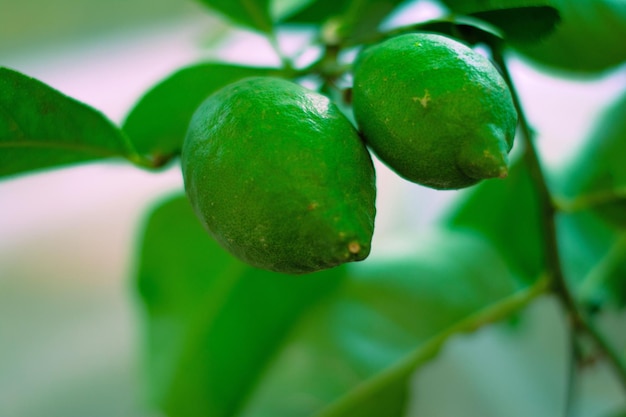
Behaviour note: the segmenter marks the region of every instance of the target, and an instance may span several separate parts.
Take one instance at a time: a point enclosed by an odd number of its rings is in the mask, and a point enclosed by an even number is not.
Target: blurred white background
[[[87,165],[16,177],[0,182],[0,417],[140,417],[159,416],[144,402],[141,378],[141,311],[136,302],[132,280],[133,258],[144,212],[155,199],[181,188],[183,180],[176,165],[156,175],[117,163]],[[233,33],[194,2],[136,0],[101,4],[96,1],[66,0],[52,3],[30,0],[0,4],[0,65],[19,70],[103,111],[114,121],[119,123],[144,90],[177,68],[208,56],[203,46],[219,39],[228,46],[219,53],[226,58],[277,62],[264,39],[240,32]],[[415,378],[416,394],[411,405],[411,416],[463,416],[550,417],[563,414],[567,352],[560,314],[553,302],[542,299],[523,316],[515,333],[504,324],[454,338],[438,360],[426,366]],[[558,171],[574,153],[601,109],[626,87],[625,70],[617,71],[594,81],[571,81],[545,76],[514,58],[512,68],[531,121],[540,134],[539,145],[546,163]],[[401,180],[378,163],[379,188],[377,229],[374,246],[383,251],[405,238],[418,239],[458,193],[432,191]],[[606,368],[599,366],[585,372],[575,406],[576,416],[607,417],[626,403]],[[424,3],[408,10],[401,20],[436,12]],[[287,49],[293,48],[288,37],[281,40]],[[624,315],[613,318],[616,327]]]

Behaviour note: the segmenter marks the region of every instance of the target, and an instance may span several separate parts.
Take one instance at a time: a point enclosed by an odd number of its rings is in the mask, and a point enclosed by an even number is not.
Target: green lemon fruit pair
[[[222,246],[247,263],[268,270],[290,273],[307,273],[366,258],[370,250],[375,214],[375,174],[368,150],[352,124],[328,98],[289,81],[267,77],[255,77],[230,84],[209,97],[194,114],[182,150],[182,166],[187,194],[200,220],[209,232]],[[379,157],[400,175],[415,182],[441,189],[466,187],[484,178],[504,176],[515,129],[516,117],[510,94],[500,76],[487,60],[459,43],[440,36],[421,34],[399,36],[365,50],[355,65],[354,111],[362,136]]]

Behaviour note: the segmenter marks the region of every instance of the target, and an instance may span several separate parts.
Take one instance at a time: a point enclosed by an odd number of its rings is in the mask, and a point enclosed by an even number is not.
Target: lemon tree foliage
[[[599,72],[618,65],[626,59],[626,52],[622,41],[626,36],[626,3],[622,1],[604,0],[582,1],[558,0],[493,0],[485,1],[443,0],[455,12],[473,15],[488,21],[502,28],[506,34],[516,34],[510,37],[513,46],[524,55],[542,65],[564,71],[582,74]],[[555,14],[542,9],[550,8],[558,13],[558,24],[554,25]],[[526,13],[530,19],[523,21],[518,18],[518,12]],[[535,29],[539,29],[540,39],[536,40]],[[551,31],[541,30],[551,26],[555,28]],[[541,12],[533,20],[532,15],[537,12]],[[517,8],[527,8],[525,12]]]
[[[429,20],[403,15],[404,26],[390,24],[405,2],[398,0],[280,0],[201,1],[238,27],[265,34],[274,46],[283,29],[315,31],[310,43],[321,55],[303,67],[284,57],[279,68],[255,68],[242,63],[196,62],[175,72],[149,89],[131,110],[120,128],[95,110],[18,71],[0,68],[0,176],[117,157],[150,170],[181,157],[186,193],[159,203],[146,217],[135,272],[145,328],[144,367],[152,402],[165,416],[180,417],[401,417],[407,415],[407,403],[420,400],[410,381],[421,366],[432,359],[451,336],[472,331],[520,312],[538,296],[549,295],[561,301],[573,340],[582,340],[614,373],[616,381],[626,387],[625,348],[598,330],[594,318],[611,308],[623,308],[626,301],[626,244],[624,190],[626,185],[624,99],[617,100],[598,123],[579,156],[558,178],[544,166],[507,64],[511,52],[521,53],[541,68],[593,75],[626,62],[624,2],[604,0],[441,0],[442,15]],[[412,243],[397,246],[392,254],[373,245],[368,259],[375,213],[375,187],[370,150],[406,179],[435,188],[462,188],[447,215],[428,233],[416,230]],[[584,352],[572,359],[587,363]],[[401,41],[400,53],[391,46]]]
[[[581,212],[563,214],[559,220],[560,241],[562,242],[562,250],[565,255],[564,266],[567,275],[575,286],[578,296],[590,309],[613,308],[623,308],[626,304],[626,237],[626,233],[622,230],[613,228],[601,217],[592,211],[579,211]]]
[[[526,167],[519,161],[512,165],[506,181],[486,181],[468,191],[444,221],[454,230],[471,230],[489,240],[509,266],[514,275],[523,282],[532,282],[546,271],[545,246],[544,237],[541,232],[541,213],[538,207],[538,192]]]
[[[593,74],[608,70],[626,61],[626,50],[623,46],[622,40],[626,37],[626,2],[609,0],[580,1],[558,0],[551,0],[550,4],[559,10],[561,21],[553,33],[540,42],[531,44],[514,43],[515,48],[526,56],[540,64],[573,74]]]
[[[562,231],[574,234],[563,239],[564,244],[572,246],[576,253],[575,259],[582,263],[579,268],[572,268],[570,275],[579,279],[581,296],[593,302],[602,304],[606,299],[622,307],[626,301],[626,286],[624,278],[626,271],[626,255],[624,246],[626,237],[626,174],[622,156],[626,150],[626,121],[624,117],[626,110],[626,95],[622,95],[607,108],[599,120],[595,129],[591,131],[585,145],[571,164],[555,181],[559,184],[559,200],[567,212],[563,220],[570,227],[564,227]]]
[[[121,131],[101,113],[85,104],[71,98],[37,80],[7,68],[0,68],[0,177],[24,173],[34,170],[62,166],[74,163],[99,160],[114,157],[133,158],[134,152],[127,139]]]
[[[404,0],[361,0],[357,1],[345,0],[319,0],[309,2],[296,12],[283,18],[284,22],[291,23],[323,24],[336,29],[338,38],[359,38],[366,37],[377,30],[378,26],[387,15]]]
[[[272,19],[270,13],[270,0],[197,0],[225,17],[234,23],[241,25],[247,28],[266,33],[271,33],[273,28]]]
[[[626,120],[624,116],[626,112],[626,95],[623,95],[607,109],[599,121],[595,130],[591,132],[585,146],[581,151],[578,157],[559,180],[563,183],[561,192],[566,204],[574,205],[574,209],[592,203],[592,210],[619,228],[626,229],[626,173],[622,156],[626,150]],[[602,161],[601,165],[592,161]]]
[[[493,25],[503,32],[504,37],[508,40],[523,43],[537,43],[554,31],[556,26],[560,21],[560,15],[557,9],[551,6],[550,0],[490,0],[486,1],[474,0],[467,1],[459,0],[444,0],[445,4],[455,12],[477,18]]]
[[[518,43],[522,45],[527,44],[533,44],[541,41],[550,35],[555,29],[560,20],[559,15],[556,9],[548,6],[536,6],[532,7],[518,7],[485,11],[477,11],[469,15],[492,24],[501,30],[505,39],[509,41]]]
[[[468,331],[502,317],[527,303],[546,289],[542,281],[531,287],[519,287],[498,255],[484,240],[464,233],[443,234],[391,258],[373,259],[361,263],[297,277],[255,269],[233,258],[204,232],[185,197],[175,197],[159,205],[150,216],[144,234],[138,274],[138,285],[148,316],[148,377],[154,398],[169,415],[184,416],[402,416],[408,387],[407,382],[415,369],[432,357],[447,338],[458,332]]]

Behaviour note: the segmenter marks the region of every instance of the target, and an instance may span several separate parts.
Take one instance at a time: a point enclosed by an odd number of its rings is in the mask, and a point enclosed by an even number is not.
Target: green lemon
[[[456,189],[470,186],[485,178],[503,177],[507,175],[508,153],[512,148],[517,122],[517,116],[509,89],[495,67],[484,57],[462,44],[444,36],[423,33],[401,35],[372,46],[362,51],[355,64],[353,95],[354,114],[365,140],[380,159],[401,176],[410,181],[438,189]]]
[[[286,273],[307,273],[366,258],[369,253],[374,224],[375,208],[375,174],[370,156],[352,124],[328,98],[289,81],[270,77],[257,77],[245,79],[227,86],[210,96],[193,115],[182,151],[182,166],[186,191],[197,215],[210,234],[226,249],[244,261],[259,268]]]

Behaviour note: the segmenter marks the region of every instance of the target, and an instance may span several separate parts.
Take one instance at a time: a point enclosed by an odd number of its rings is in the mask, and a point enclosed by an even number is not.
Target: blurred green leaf
[[[557,10],[551,7],[543,6],[537,6],[535,7],[520,7],[505,9],[485,11],[472,13],[471,16],[475,17],[490,23],[501,29],[506,39],[513,42],[518,42],[521,44],[538,42],[553,32],[560,19]]]
[[[470,22],[462,17],[452,17],[454,18],[437,19],[424,22],[419,25],[419,30],[424,31],[440,33],[449,37],[458,39],[463,42],[469,45],[475,45],[479,43],[484,43],[488,45],[496,45],[500,43],[502,39],[499,34],[489,28],[478,25],[479,21],[472,21]]]
[[[273,23],[270,14],[270,0],[198,0],[202,3],[217,12],[221,14],[236,24],[268,34],[272,33],[273,29]]]
[[[357,1],[339,0],[317,0],[312,2],[292,16],[288,16],[284,21],[292,23],[322,24],[333,20],[333,29],[339,38],[358,38],[370,36],[375,32],[380,24],[397,6],[405,0],[361,0]]]
[[[165,161],[179,154],[191,117],[199,105],[211,94],[226,85],[248,76],[280,75],[281,71],[277,69],[248,67],[223,63],[206,63],[188,67],[180,70],[171,75],[156,85],[141,98],[128,115],[123,125],[123,129],[132,140],[137,150],[142,154],[150,155],[156,160]]]
[[[171,200],[159,207],[151,217],[144,237],[139,276],[139,287],[149,315],[149,378],[155,397],[164,411],[171,416],[232,416],[240,412],[250,394],[263,375],[275,352],[284,342],[295,323],[311,305],[322,299],[346,278],[345,269],[337,269],[315,275],[295,277],[267,272],[249,267],[235,259],[220,248],[201,227],[185,197]]]
[[[561,214],[558,218],[558,229],[563,268],[566,276],[575,284],[577,296],[586,304],[595,308],[603,306],[609,303],[620,308],[626,305],[626,232],[616,230],[610,227],[594,213],[587,211],[570,214]]]
[[[523,43],[536,42],[542,39],[554,31],[556,26],[559,22],[559,13],[554,7],[550,7],[550,0],[442,0],[454,12],[477,18],[487,22],[502,30],[504,36],[507,40]]]
[[[579,283],[580,297],[586,301],[601,304],[608,301],[622,307],[626,302],[626,200],[626,167],[623,156],[626,151],[626,95],[623,95],[607,108],[586,140],[577,157],[555,180],[555,187],[559,195],[557,202],[566,212],[562,217],[563,229],[562,233],[566,235],[562,238],[567,262],[578,262],[569,272]]]
[[[491,11],[531,7],[537,7],[550,5],[551,0],[441,0],[443,3],[456,13],[469,15],[473,13]]]
[[[612,243],[610,248],[590,272],[586,280],[581,286],[581,296],[588,298],[600,303],[606,301],[620,308],[626,307],[626,233],[622,232]]]
[[[626,48],[623,43],[626,38],[626,1],[604,0],[583,1],[561,0],[550,0],[550,4],[558,10],[561,17],[561,22],[553,33],[537,44],[516,43],[512,46],[538,64],[545,66],[574,73],[586,74],[606,70],[626,61]]]
[[[614,412],[607,413],[605,417],[626,417],[626,409],[622,409],[618,411],[612,411]]]
[[[585,145],[573,163],[565,171],[561,178],[557,179],[564,203],[571,210],[589,209],[593,210],[616,227],[626,229],[626,164],[624,160],[626,149],[626,95],[624,95],[610,106],[598,120],[594,129],[586,140]]]
[[[406,0],[362,0],[349,2],[349,6],[344,15],[343,29],[345,36],[349,36],[357,39],[365,37],[376,31],[383,20],[398,6]]]
[[[223,251],[202,229],[185,198],[175,198],[159,206],[151,216],[145,232],[138,276],[140,292],[147,310],[149,379],[155,398],[169,416],[223,416],[271,417],[318,416],[400,417],[404,408],[408,381],[415,368],[435,355],[446,339],[457,332],[470,331],[518,310],[544,290],[545,285],[519,290],[499,256],[482,240],[470,235],[460,234],[437,236],[392,257],[381,258],[304,276],[290,276],[263,271],[244,265]]]
[[[273,0],[270,5],[272,15],[275,21],[283,21],[289,17],[294,15],[316,0]]]
[[[132,158],[134,154],[122,132],[100,112],[57,91],[42,82],[13,70],[6,68],[0,68],[0,177],[76,163],[99,160],[112,157],[127,157]]]
[[[527,282],[533,281],[545,271],[545,246],[543,237],[541,215],[539,208],[538,192],[527,169],[521,160],[511,167],[508,178],[501,180],[496,179],[484,181],[470,191],[468,197],[461,202],[450,215],[446,222],[452,229],[468,229],[477,232],[490,241],[518,277]]]
[[[312,0],[303,3],[300,8],[296,9],[292,15],[287,15],[282,19],[287,22],[294,23],[319,24],[323,23],[333,17],[341,16],[347,9],[350,2],[346,0],[338,0],[334,1],[328,0]]]

